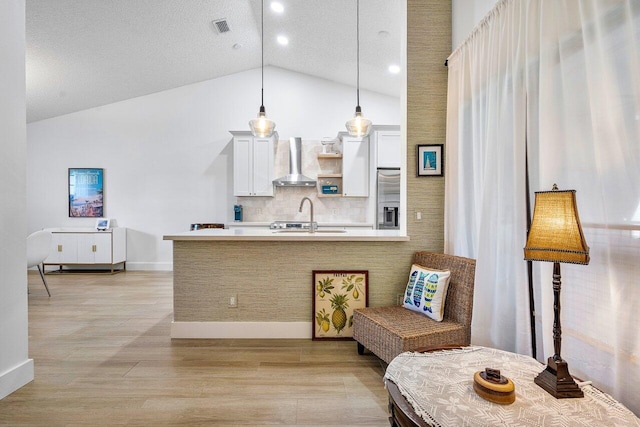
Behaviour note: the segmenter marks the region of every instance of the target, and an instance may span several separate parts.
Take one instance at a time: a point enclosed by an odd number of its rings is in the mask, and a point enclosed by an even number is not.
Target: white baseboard
[[[312,322],[177,322],[173,321],[171,327],[171,338],[201,338],[205,339],[224,338],[250,338],[273,339],[310,339],[312,336]]]
[[[34,366],[33,359],[26,359],[24,362],[8,371],[0,374],[0,399],[2,399],[30,382],[34,380]]]
[[[126,270],[137,271],[173,271],[173,262],[137,262],[127,261],[126,266]]]

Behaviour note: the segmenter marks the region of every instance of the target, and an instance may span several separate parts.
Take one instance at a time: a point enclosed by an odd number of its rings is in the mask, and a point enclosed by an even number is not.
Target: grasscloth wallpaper
[[[445,143],[447,72],[444,62],[451,50],[451,2],[447,0],[407,0],[407,193],[408,207],[407,230],[410,237],[410,242],[303,242],[228,242],[220,241],[186,242],[174,241],[174,320],[179,322],[200,321],[311,321],[312,269],[349,269],[369,271],[369,306],[395,304],[399,293],[404,290],[413,252],[420,250],[443,251],[444,207],[444,177],[417,178],[415,173],[416,145]],[[237,293],[239,305],[236,309],[227,309],[228,296]],[[415,213],[422,212],[422,220],[417,221]],[[184,259],[189,259],[189,267],[185,267]]]

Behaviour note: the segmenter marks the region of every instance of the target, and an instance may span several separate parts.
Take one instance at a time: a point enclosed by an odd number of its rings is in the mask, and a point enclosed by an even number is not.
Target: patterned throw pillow
[[[411,269],[408,282],[404,296],[404,301],[403,306],[409,309],[426,315],[436,321],[443,321],[444,305],[448,288],[450,276],[450,270],[441,271],[433,270],[414,264]]]

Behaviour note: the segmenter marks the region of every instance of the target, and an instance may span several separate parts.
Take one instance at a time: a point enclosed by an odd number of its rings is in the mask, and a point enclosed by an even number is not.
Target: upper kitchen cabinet
[[[369,166],[370,160],[369,155],[369,137],[360,138],[341,134],[340,137],[342,141],[342,154],[343,196],[348,197],[369,197]]]
[[[275,142],[279,136],[275,132],[271,138],[263,138],[255,137],[248,131],[231,131],[233,138],[234,166],[233,174],[234,178],[234,196],[274,196],[274,190],[273,182],[274,176],[274,164]]]
[[[370,136],[375,147],[375,162],[376,168],[402,168],[402,156],[400,130],[399,126],[374,126],[373,130]]]

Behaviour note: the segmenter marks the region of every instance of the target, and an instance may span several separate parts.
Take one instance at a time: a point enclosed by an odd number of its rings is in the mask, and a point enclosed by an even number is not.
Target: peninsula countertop
[[[398,230],[381,230],[335,227],[320,227],[314,234],[307,231],[273,230],[266,227],[253,227],[249,228],[217,229],[203,229],[162,236],[164,240],[183,241],[297,241],[301,242],[308,241],[357,241],[361,242],[366,241],[374,242],[379,241],[410,241],[409,236]]]

